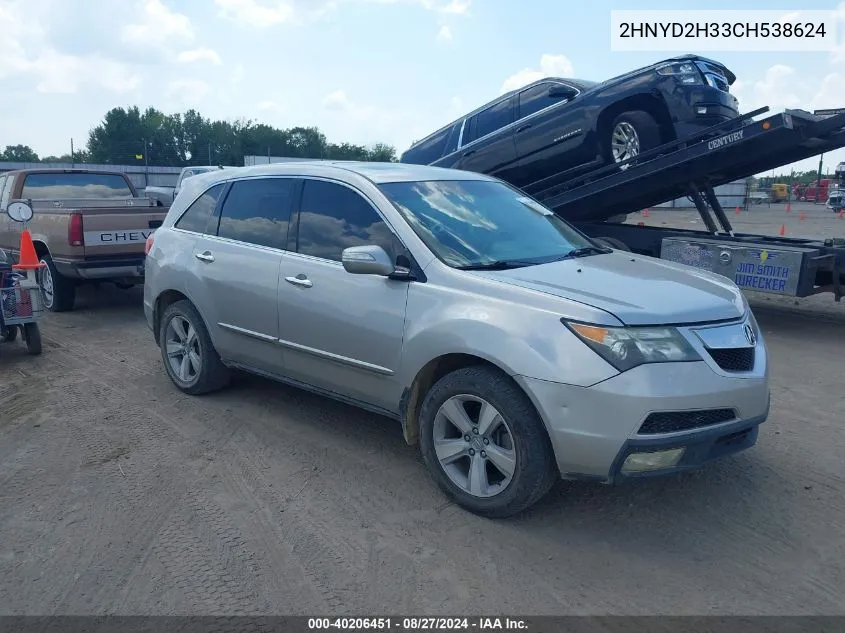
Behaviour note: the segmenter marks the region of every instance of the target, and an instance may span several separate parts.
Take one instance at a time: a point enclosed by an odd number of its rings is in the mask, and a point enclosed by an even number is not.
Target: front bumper
[[[677,137],[681,138],[739,116],[738,103],[735,97],[730,93],[708,86],[678,86],[669,94],[664,96],[673,120]]]
[[[770,397],[767,374],[744,378],[719,375],[704,361],[696,362],[643,365],[590,387],[581,387],[517,376],[517,381],[533,401],[545,424],[551,438],[561,476],[567,479],[589,479],[613,484],[630,477],[660,475],[695,468],[708,461],[747,449],[756,443],[757,427],[768,417]],[[731,409],[735,414],[726,421],[689,430],[661,433],[642,433],[641,427],[650,414],[657,412],[696,412],[715,409]],[[670,467],[643,473],[624,473],[622,467],[631,452],[647,452],[684,447],[680,461]]]

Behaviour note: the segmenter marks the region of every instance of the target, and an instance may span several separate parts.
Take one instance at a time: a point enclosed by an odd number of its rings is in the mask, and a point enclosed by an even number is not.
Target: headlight
[[[702,360],[696,351],[674,327],[609,327],[562,321],[570,330],[604,359],[622,373],[643,364],[671,362],[685,362]]]
[[[687,85],[702,84],[702,76],[694,64],[688,63],[679,63],[669,64],[662,66],[657,69],[657,73],[661,75],[673,76],[677,76],[680,82]]]

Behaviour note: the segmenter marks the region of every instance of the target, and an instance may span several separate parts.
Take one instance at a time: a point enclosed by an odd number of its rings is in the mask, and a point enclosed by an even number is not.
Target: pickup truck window
[[[124,177],[116,174],[73,172],[71,173],[34,173],[26,175],[22,189],[21,198],[38,200],[55,199],[132,198],[133,194]]]
[[[521,119],[553,105],[563,102],[560,99],[556,99],[549,96],[548,93],[551,83],[545,82],[529,88],[519,93],[519,118]]]
[[[497,131],[513,122],[513,114],[510,99],[505,99],[480,112],[476,116],[475,129],[471,140],[477,139]]]
[[[224,188],[224,184],[221,183],[214,186],[209,189],[193,202],[175,224],[174,228],[197,233],[202,233],[206,232],[209,220],[212,216],[217,205],[217,202]]]
[[[287,243],[288,229],[290,223],[294,180],[289,178],[260,178],[242,180],[234,182],[223,204],[217,235],[220,237],[271,248],[284,249]]]
[[[444,154],[444,149],[448,138],[450,134],[451,128],[447,128],[431,137],[422,141],[407,151],[405,156],[408,161],[417,164],[429,164],[441,158]]]
[[[438,258],[453,267],[471,266],[493,262],[512,262],[516,265],[540,264],[563,258],[573,250],[591,246],[589,241],[557,216],[508,186],[498,182],[469,180],[465,181],[443,181],[383,183],[380,188],[399,210],[414,230]]]

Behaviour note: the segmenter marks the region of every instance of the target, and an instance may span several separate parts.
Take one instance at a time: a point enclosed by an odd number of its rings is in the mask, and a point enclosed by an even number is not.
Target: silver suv
[[[229,169],[190,178],[148,244],[144,307],[168,374],[179,390],[200,395],[226,386],[230,369],[245,370],[321,393],[399,420],[407,443],[418,443],[436,482],[461,505],[482,515],[501,517],[517,513],[539,500],[559,477],[614,483],[626,479],[681,471],[752,446],[769,409],[767,354],[761,332],[740,290],[727,278],[650,258],[611,250],[586,237],[532,199],[499,180],[474,173],[403,164],[308,162]]]

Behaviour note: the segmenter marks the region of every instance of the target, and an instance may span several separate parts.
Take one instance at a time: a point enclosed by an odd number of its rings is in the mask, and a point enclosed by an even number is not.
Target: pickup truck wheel
[[[530,400],[509,378],[493,368],[477,366],[457,370],[441,378],[426,394],[420,413],[420,440],[422,455],[437,484],[461,506],[479,515],[495,518],[511,516],[525,510],[547,493],[557,478],[552,447],[544,426]]]
[[[53,312],[63,312],[72,310],[75,302],[76,287],[73,281],[59,274],[49,254],[43,256],[40,261],[43,266],[38,270],[38,280],[41,290],[42,301],[46,309]]]
[[[651,115],[643,111],[631,111],[622,113],[614,119],[606,136],[605,149],[608,162],[619,163],[659,146],[661,141],[659,126]],[[623,165],[619,169],[624,171],[631,165]]]
[[[161,318],[159,337],[161,353],[167,373],[175,385],[182,391],[190,395],[200,395],[219,390],[229,383],[229,372],[220,359],[215,349],[202,319],[195,307],[189,301],[179,301],[168,306]]]

